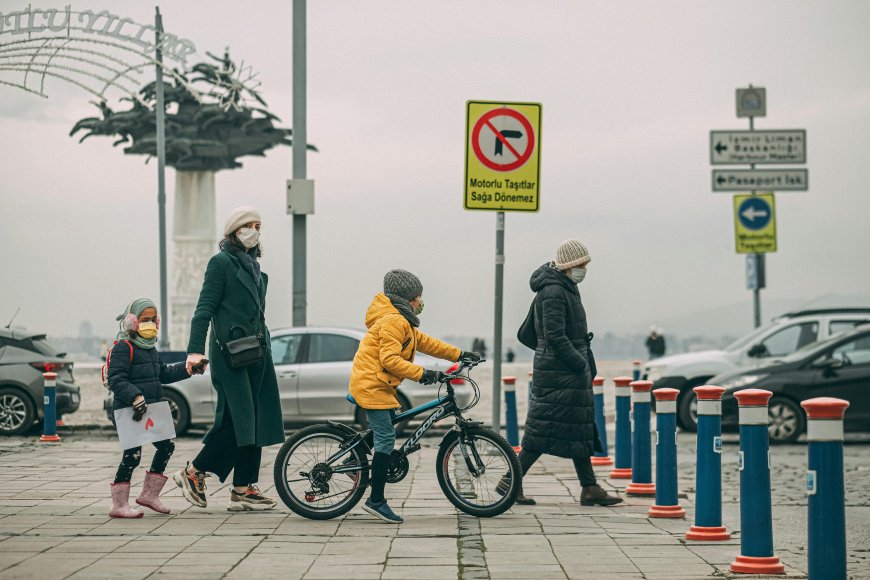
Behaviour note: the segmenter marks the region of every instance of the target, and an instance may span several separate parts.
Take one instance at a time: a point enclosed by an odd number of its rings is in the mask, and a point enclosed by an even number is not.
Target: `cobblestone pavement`
[[[539,506],[517,506],[498,518],[478,519],[459,514],[442,495],[433,472],[438,439],[428,439],[422,451],[411,457],[411,471],[405,481],[388,487],[387,496],[407,522],[397,526],[376,522],[358,507],[344,518],[328,521],[306,521],[282,507],[266,513],[228,513],[224,507],[230,491],[213,478],[208,479],[209,508],[190,508],[170,481],[163,499],[174,511],[169,517],[150,512],[139,520],[112,520],[106,515],[110,505],[108,487],[120,456],[117,443],[106,435],[67,436],[61,445],[36,444],[32,438],[0,439],[0,580],[19,578],[307,578],[494,578],[645,578],[652,579],[728,577],[728,565],[739,552],[739,515],[737,501],[736,445],[728,444],[723,455],[725,496],[724,523],[735,536],[729,543],[687,545],[682,538],[692,516],[694,436],[680,434],[680,482],[688,497],[680,501],[690,514],[687,520],[650,520],[645,516],[652,499],[629,498],[622,507],[586,508],[578,506],[579,486],[569,461],[545,456],[525,479],[526,494],[538,498]],[[805,577],[806,500],[802,488],[806,447],[798,445],[773,448],[774,526],[776,552],[786,566],[788,577]],[[850,576],[870,579],[867,551],[870,522],[870,444],[846,445]],[[169,469],[177,469],[199,449],[196,438],[180,439]],[[277,447],[265,452],[261,487],[271,495],[271,466]],[[141,467],[134,477],[134,493],[138,493],[143,474]],[[144,451],[143,466],[150,460],[152,450]],[[602,484],[613,490],[615,485],[602,477]]]

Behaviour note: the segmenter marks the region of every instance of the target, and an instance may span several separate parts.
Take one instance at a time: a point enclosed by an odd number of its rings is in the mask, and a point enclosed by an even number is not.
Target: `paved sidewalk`
[[[586,508],[578,506],[579,486],[569,461],[545,456],[526,478],[526,493],[539,499],[538,507],[516,507],[501,517],[480,520],[459,514],[442,495],[433,472],[438,439],[428,439],[423,450],[411,457],[411,472],[403,482],[388,487],[387,495],[407,522],[398,526],[377,522],[358,507],[345,518],[328,521],[307,521],[282,507],[267,513],[230,513],[224,510],[229,491],[214,478],[207,479],[210,506],[203,510],[189,506],[169,481],[163,500],[174,509],[169,517],[150,512],[139,520],[112,520],[106,515],[110,504],[107,490],[120,456],[117,443],[105,437],[67,437],[60,446],[41,445],[24,438],[0,440],[0,580],[19,578],[168,578],[201,579],[216,578],[397,578],[401,579],[460,578],[598,578],[655,579],[728,577],[728,565],[740,551],[736,504],[726,504],[726,524],[736,537],[728,543],[686,545],[681,537],[692,520],[649,520],[645,514],[652,500],[631,498],[620,508]],[[790,577],[802,577],[807,562],[801,547],[800,519],[805,506],[775,507],[775,545]],[[850,535],[854,523],[867,523],[866,485],[868,445],[847,446],[847,470],[854,468],[860,488],[850,492]],[[865,539],[859,532],[857,550],[850,550],[850,572],[854,578],[870,578]],[[198,449],[198,440],[181,438],[169,469],[177,468]],[[265,453],[261,487],[271,495],[271,463],[277,450],[276,446]],[[774,448],[774,462],[800,456],[805,447]],[[684,488],[691,488],[690,461],[680,457]],[[695,448],[693,436],[680,435],[681,453]],[[134,476],[134,493],[138,493],[143,474],[141,467]],[[691,515],[691,492],[682,502]],[[144,451],[143,467],[149,463],[152,451]]]

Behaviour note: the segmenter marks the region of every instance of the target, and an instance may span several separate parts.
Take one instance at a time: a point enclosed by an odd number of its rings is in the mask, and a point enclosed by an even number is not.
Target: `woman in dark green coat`
[[[270,338],[264,315],[268,278],[260,269],[258,259],[261,254],[259,239],[261,220],[259,212],[254,208],[244,206],[234,209],[227,221],[219,251],[208,263],[200,296],[191,323],[187,362],[188,369],[195,370],[203,365],[206,336],[210,325],[209,352],[212,381],[218,396],[214,425],[204,438],[204,446],[194,460],[173,476],[186,499],[196,506],[207,507],[204,479],[207,473],[213,473],[223,482],[233,471],[233,483],[228,510],[237,511],[270,509],[276,506],[275,501],[262,495],[256,485],[259,475],[262,447],[284,442],[284,433],[278,386],[271,355]],[[263,361],[236,369],[229,367],[224,346],[227,341],[250,336],[258,336],[265,355]]]

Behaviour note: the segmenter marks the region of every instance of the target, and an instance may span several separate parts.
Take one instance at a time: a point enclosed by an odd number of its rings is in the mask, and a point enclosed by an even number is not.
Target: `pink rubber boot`
[[[109,513],[110,517],[117,518],[141,518],[144,514],[140,511],[128,505],[130,490],[130,482],[122,483],[111,483],[112,508]]]
[[[159,496],[168,478],[161,474],[146,471],[142,491],[135,501],[139,505],[147,507],[161,514],[170,514],[170,508],[161,502]]]

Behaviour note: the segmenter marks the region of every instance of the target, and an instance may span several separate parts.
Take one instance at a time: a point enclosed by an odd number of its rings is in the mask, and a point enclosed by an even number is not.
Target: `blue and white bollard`
[[[686,514],[683,508],[679,505],[678,496],[677,467],[676,417],[677,407],[676,400],[680,392],[676,389],[662,388],[653,391],[656,401],[656,467],[655,490],[655,504],[648,510],[648,517],[655,518],[684,518]]]
[[[844,484],[843,443],[844,436],[843,421],[849,402],[841,399],[824,397],[807,400],[801,403],[807,414],[808,469],[807,476],[808,512],[808,575],[810,579],[847,579],[846,559],[845,495]]]
[[[641,379],[641,367],[642,361],[638,360],[633,360],[633,369],[632,373],[633,381],[637,381]]]
[[[730,534],[722,524],[722,510],[721,455],[722,449],[721,426],[721,398],[725,390],[721,387],[708,385],[693,388],[697,398],[697,450],[696,475],[695,525],[691,526],[686,535],[686,540],[701,541],[725,541],[731,538]]]
[[[615,465],[609,476],[613,479],[631,479],[632,475],[631,426],[631,393],[630,384],[632,380],[628,377],[622,376],[613,379],[615,390],[616,423],[615,428]]]
[[[53,372],[43,372],[44,382],[44,396],[43,403],[44,425],[44,431],[40,438],[40,442],[60,442],[61,438],[57,435],[56,406],[56,383],[57,373]]]
[[[518,422],[517,417],[516,392],[515,393],[516,383],[516,377],[511,376],[507,376],[502,378],[503,384],[505,407],[505,421],[506,437],[510,445],[515,448],[519,446]]]
[[[593,382],[594,408],[594,418],[595,424],[603,451],[595,453],[591,460],[592,466],[609,466],[614,464],[608,453],[608,444],[606,428],[606,421],[604,411],[604,377],[594,377]]]
[[[651,441],[650,433],[651,393],[652,381],[634,381],[629,384],[631,388],[632,416],[632,481],[625,490],[628,495],[651,496],[656,495],[656,488],[652,480]]]
[[[731,572],[754,574],[784,574],[784,567],[773,552],[771,481],[770,476],[770,457],[768,443],[768,402],[773,393],[759,389],[747,389],[735,392],[739,407],[740,450],[739,454],[740,486],[741,546],[740,553],[730,567]]]

